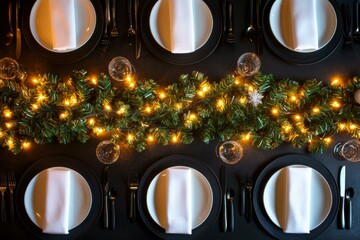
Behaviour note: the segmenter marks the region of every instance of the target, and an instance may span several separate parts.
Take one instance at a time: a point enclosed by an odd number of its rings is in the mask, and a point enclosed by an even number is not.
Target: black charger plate
[[[253,195],[254,210],[259,221],[265,230],[278,239],[295,240],[306,240],[313,239],[321,234],[328,228],[335,218],[337,214],[339,202],[339,193],[337,184],[330,171],[323,165],[320,162],[305,155],[295,154],[290,154],[278,158],[274,160],[266,166],[264,168],[259,175],[254,186]],[[280,169],[290,165],[304,165],[312,168],[319,172],[327,181],[331,190],[332,202],[331,208],[327,217],[319,226],[312,230],[307,234],[298,234],[284,233],[283,230],[273,223],[267,214],[262,200],[265,186],[271,176]]]
[[[337,47],[342,40],[343,32],[343,21],[342,16],[341,9],[336,0],[329,0],[333,7],[336,13],[337,19],[337,25],[335,33],[333,37],[327,45],[320,49],[314,52],[304,53],[293,51],[283,46],[275,37],[271,29],[269,17],[271,8],[274,2],[280,0],[269,0],[264,3],[262,14],[262,27],[264,38],[268,45],[271,50],[277,55],[286,61],[292,63],[301,65],[312,64],[318,63],[328,57]]]
[[[178,240],[183,239],[199,239],[199,234],[203,232],[211,226],[217,218],[219,214],[221,203],[221,189],[219,181],[216,175],[210,167],[201,161],[187,156],[179,155],[172,155],[159,160],[158,160],[146,170],[141,179],[139,186],[139,191],[137,201],[140,216],[151,231],[161,238],[164,239]],[[159,226],[151,217],[147,207],[146,196],[147,198],[147,191],[150,184],[154,177],[162,171],[172,166],[186,166],[195,169],[204,175],[207,179],[212,189],[213,197],[213,204],[209,215],[203,223],[193,230],[191,235],[177,234],[166,234],[165,229]]]
[[[141,9],[140,22],[142,37],[145,43],[151,52],[160,59],[166,62],[177,65],[184,65],[193,64],[201,61],[210,55],[214,51],[218,44],[220,40],[222,32],[222,19],[220,11],[215,1],[213,0],[203,0],[207,5],[212,13],[213,21],[213,29],[211,34],[207,42],[201,47],[195,51],[191,53],[183,54],[174,54],[160,46],[153,37],[150,27],[150,23],[149,21],[151,12],[155,3],[159,0],[146,0],[144,5]]]
[[[31,32],[30,25],[30,16],[32,8],[36,0],[27,0],[22,2],[21,8],[23,9],[22,16],[22,25],[23,35],[27,43],[33,51],[39,54],[50,61],[54,63],[65,64],[72,63],[80,60],[84,58],[94,50],[98,43],[102,35],[104,24],[104,19],[102,7],[100,0],[90,0],[95,10],[96,16],[96,25],[93,33],[89,40],[81,47],[73,51],[64,53],[53,52],[43,47],[36,41]]]
[[[71,156],[63,155],[50,155],[39,160],[30,166],[23,174],[16,188],[15,198],[17,215],[27,230],[39,239],[56,240],[73,239],[77,238],[85,233],[92,225],[96,223],[100,216],[102,205],[102,189],[99,181],[94,171],[86,164],[80,160]],[[64,167],[69,168],[79,173],[87,182],[91,190],[92,198],[91,208],[89,213],[82,223],[68,232],[70,233],[65,235],[51,234],[46,234],[31,220],[26,211],[24,202],[24,198],[27,187],[30,182],[37,174],[46,169],[53,167]]]

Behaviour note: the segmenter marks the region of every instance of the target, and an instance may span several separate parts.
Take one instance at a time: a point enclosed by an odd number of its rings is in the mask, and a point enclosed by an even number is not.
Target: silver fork
[[[10,172],[9,174],[8,172],[8,187],[10,194],[10,199],[9,203],[10,209],[10,223],[14,223],[14,200],[13,195],[14,189],[16,186],[16,180],[14,172]]]
[[[128,186],[130,190],[130,219],[133,221],[135,221],[136,217],[136,192],[138,189],[139,181],[138,183],[138,178],[137,174],[129,174],[128,181]]]
[[[7,188],[7,182],[6,175],[4,174],[0,174],[0,183],[1,201],[1,209],[0,207],[1,221],[2,223],[6,223],[6,217],[5,204],[5,200],[4,195]]]
[[[118,32],[116,24],[116,0],[112,0],[112,20],[113,24],[112,25],[112,29],[110,34],[112,38],[116,41],[118,40],[119,33]]]

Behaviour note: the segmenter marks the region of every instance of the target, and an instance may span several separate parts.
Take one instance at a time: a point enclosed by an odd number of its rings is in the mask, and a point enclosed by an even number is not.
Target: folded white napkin
[[[195,51],[194,26],[194,21],[193,0],[169,0],[169,14],[170,26],[171,52],[174,53],[189,53]]]
[[[47,178],[45,204],[44,224],[42,229],[44,233],[55,234],[68,234],[69,213],[70,191],[70,170],[54,169],[46,169]]]
[[[167,205],[166,207],[167,219],[166,233],[188,234],[192,234],[192,203],[191,194],[192,190],[191,183],[191,168],[167,168],[167,197],[166,201]]]
[[[76,30],[75,9],[74,0],[49,0],[49,7],[51,26],[52,39],[53,49],[60,51],[76,48]]]
[[[285,226],[283,226],[283,231],[287,233],[310,233],[310,208],[311,206],[310,201],[311,187],[312,169],[308,167],[302,166],[289,166],[284,169],[286,177],[285,202]]]
[[[294,49],[298,51],[314,50],[318,50],[318,31],[317,27],[316,4],[316,0],[290,0],[290,8],[292,19],[292,24],[294,45]]]

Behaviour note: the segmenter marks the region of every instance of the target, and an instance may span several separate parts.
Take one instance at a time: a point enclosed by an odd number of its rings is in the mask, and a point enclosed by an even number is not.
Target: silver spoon
[[[9,30],[7,34],[6,35],[6,39],[5,44],[6,46],[10,46],[14,40],[14,32],[12,26],[12,1],[9,1],[8,9],[9,25]]]

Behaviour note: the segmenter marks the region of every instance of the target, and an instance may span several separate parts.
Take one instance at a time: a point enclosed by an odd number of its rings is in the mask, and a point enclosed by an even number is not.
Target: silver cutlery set
[[[261,0],[248,0],[249,13],[249,17],[248,26],[246,29],[246,37],[250,43],[255,43],[256,49],[256,54],[260,57],[261,35],[261,16],[260,12],[261,4]],[[236,37],[234,33],[233,22],[235,17],[233,13],[233,5],[231,0],[222,0],[221,7],[222,8],[223,24],[224,38],[226,43],[230,44],[234,44],[236,41]]]
[[[220,177],[221,181],[222,195],[221,222],[221,230],[224,232],[233,232],[235,227],[235,212],[234,208],[235,190],[228,187],[227,174],[228,176],[227,169],[227,165],[223,165],[221,169]],[[244,216],[248,223],[252,221],[253,208],[252,203],[253,199],[252,198],[252,191],[253,185],[251,177],[249,175],[244,179],[240,180],[239,206],[240,212],[240,216]]]
[[[102,46],[103,44],[105,51],[111,42],[117,43],[120,35],[117,26],[117,18],[116,14],[117,10],[117,0],[105,0],[105,14],[104,29],[102,37],[100,42]],[[134,46],[136,59],[140,58],[141,52],[141,41],[139,23],[138,24],[139,0],[128,0],[128,7],[129,27],[127,31],[128,44],[131,46]]]
[[[14,190],[16,186],[16,180],[14,172],[10,172],[6,174],[0,173],[0,182],[1,204],[0,212],[1,218],[1,223],[14,223],[14,215],[15,217],[14,208]]]
[[[103,167],[102,176],[103,200],[103,227],[107,229],[115,229],[116,223],[116,202],[117,192],[114,187],[109,188],[109,166],[107,165]],[[128,186],[130,194],[129,203],[130,204],[129,209],[129,216],[130,220],[134,222],[136,219],[136,196],[139,184],[139,180],[137,174],[129,174],[128,179]]]

